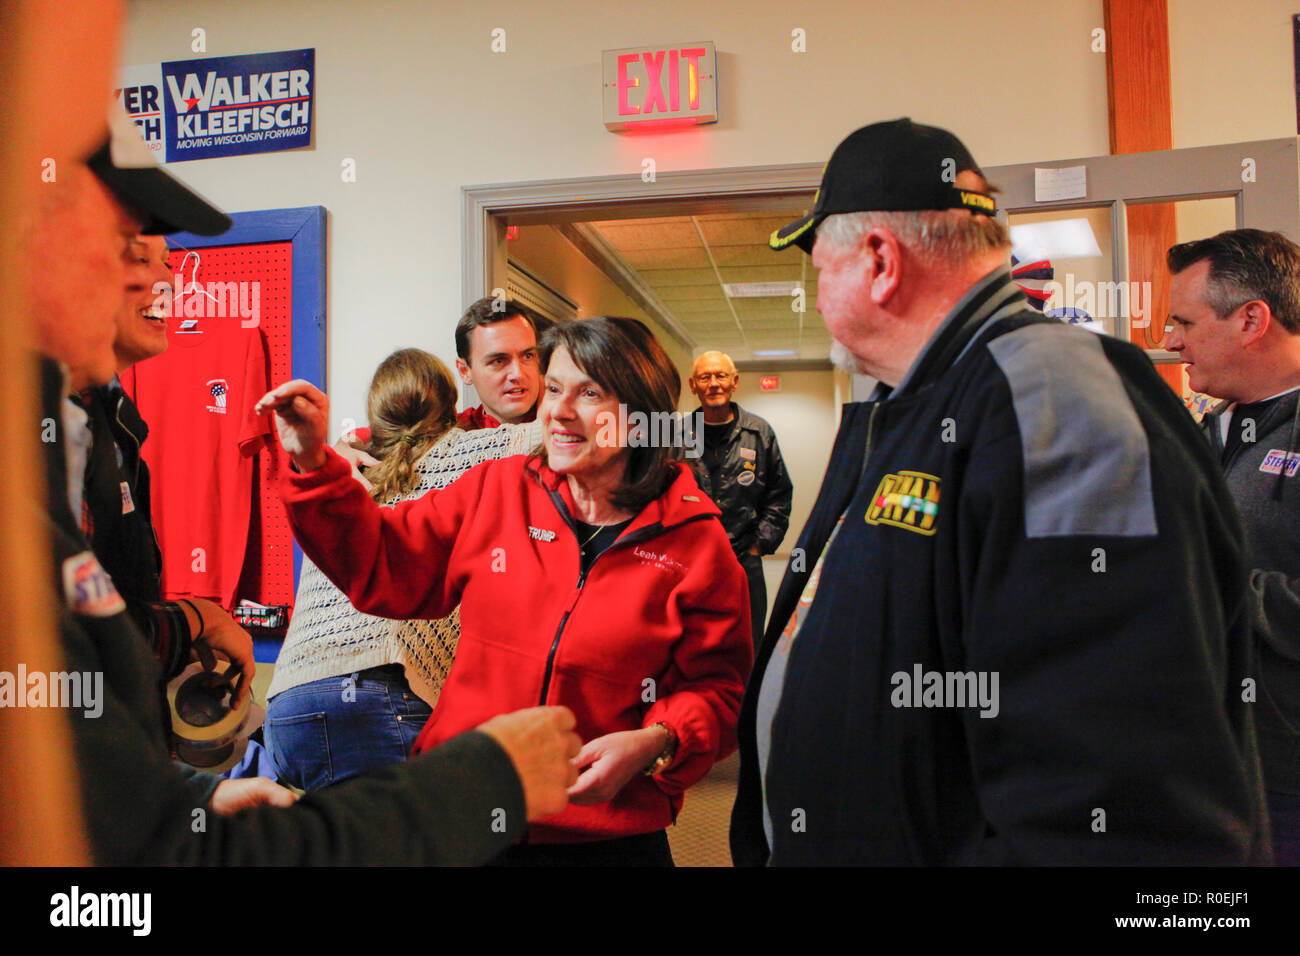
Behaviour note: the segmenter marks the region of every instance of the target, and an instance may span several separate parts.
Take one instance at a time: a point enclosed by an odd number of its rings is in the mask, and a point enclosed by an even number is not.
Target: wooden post
[[[56,6],[34,0],[5,0],[0,6],[0,159],[0,332],[0,433],[5,436],[9,462],[0,472],[0,669],[14,675],[20,662],[30,672],[52,672],[64,668],[53,617],[61,600],[52,590],[50,544],[41,518],[46,493],[66,493],[64,489],[44,489],[32,323],[26,301],[31,264],[25,242],[39,205],[43,171],[59,169],[88,154],[104,134],[122,14],[119,0],[69,0]],[[0,711],[0,865],[83,865],[89,862],[68,713],[59,708],[5,708]]]
[[[1172,149],[1171,88],[1167,0],[1104,0],[1110,144],[1112,154]],[[1143,325],[1131,320],[1130,333],[1132,341],[1149,350],[1162,347],[1169,300],[1169,284],[1165,264],[1165,251],[1177,241],[1175,206],[1171,203],[1127,205],[1129,280],[1151,283],[1152,294]],[[1160,365],[1157,371],[1182,396],[1182,368],[1178,365]]]

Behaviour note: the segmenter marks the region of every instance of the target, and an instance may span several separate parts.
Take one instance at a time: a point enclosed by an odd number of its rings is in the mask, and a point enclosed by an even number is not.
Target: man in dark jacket
[[[712,350],[697,357],[688,386],[702,404],[685,422],[691,430],[703,423],[703,436],[687,435],[686,446],[702,448],[701,456],[695,460],[697,481],[722,511],[722,520],[733,549],[748,578],[754,643],[757,648],[763,633],[767,602],[762,556],[776,552],[788,529],[793,489],[774,432],[767,421],[743,409],[731,399],[739,383],[739,375],[730,356]]]
[[[1221,476],[1180,402],[1136,347],[1033,314],[1007,270],[1008,239],[979,168],[956,136],[906,119],[864,127],[836,147],[810,216],[774,233],[770,245],[811,249],[818,276],[818,306],[843,364],[881,381],[871,401],[847,405],[819,499],[799,541],[808,566],[785,575],[742,710],[739,731],[743,767],[730,837],[737,864],[1240,864],[1268,858],[1267,827],[1250,707],[1242,698],[1250,651],[1244,539]]]
[[[1259,743],[1273,836],[1275,863],[1300,866],[1300,474],[1300,248],[1280,234],[1241,228],[1172,247],[1166,255],[1172,278],[1167,346],[1185,360],[1192,389],[1224,399],[1202,419],[1202,429],[1222,467],[1229,488],[1242,514],[1250,547],[1250,583],[1253,596]]]

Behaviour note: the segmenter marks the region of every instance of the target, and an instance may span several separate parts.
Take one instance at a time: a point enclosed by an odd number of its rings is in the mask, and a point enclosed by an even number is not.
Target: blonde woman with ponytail
[[[293,618],[270,685],[264,737],[279,779],[303,790],[315,789],[406,758],[435,701],[452,662],[460,627],[458,610],[440,620],[396,621],[359,613],[319,569],[304,556]],[[457,385],[445,365],[434,356],[418,349],[403,349],[388,357],[376,371],[368,395],[370,441],[366,451],[378,463],[366,469],[365,482],[374,501],[388,507],[445,486],[479,462],[525,453],[540,443],[539,425],[517,425],[467,432],[456,426]]]

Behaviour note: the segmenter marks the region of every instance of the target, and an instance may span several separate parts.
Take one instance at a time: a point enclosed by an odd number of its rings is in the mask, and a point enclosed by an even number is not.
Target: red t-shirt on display
[[[249,539],[255,456],[274,436],[271,417],[253,414],[254,403],[269,390],[267,348],[260,328],[243,328],[232,319],[203,319],[182,331],[183,320],[169,319],[168,352],[133,366],[122,378],[123,387],[135,401],[150,433],[142,451],[151,471],[153,520],[163,558],[162,585],[165,600],[188,595],[207,598],[229,609],[233,605]]]

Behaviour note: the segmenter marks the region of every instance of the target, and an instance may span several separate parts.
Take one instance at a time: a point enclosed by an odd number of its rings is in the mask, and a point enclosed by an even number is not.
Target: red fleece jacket
[[[545,703],[571,707],[582,740],[665,722],[680,739],[675,761],[662,775],[634,778],[607,804],[570,807],[532,828],[530,842],[572,842],[613,838],[660,830],[674,820],[685,790],[735,748],[735,724],[752,660],[747,583],[718,518],[719,512],[683,467],[662,497],[643,508],[620,537],[580,579],[579,546],[571,524],[573,504],[565,479],[523,456],[480,464],[446,488],[390,509],[378,507],[351,477],[347,464],[331,451],[324,467],[303,475],[287,471],[280,487],[290,522],[301,547],[362,611],[394,618],[439,618],[461,604],[462,631],[456,658],[439,700],[414,749],[424,751],[498,714]]]

